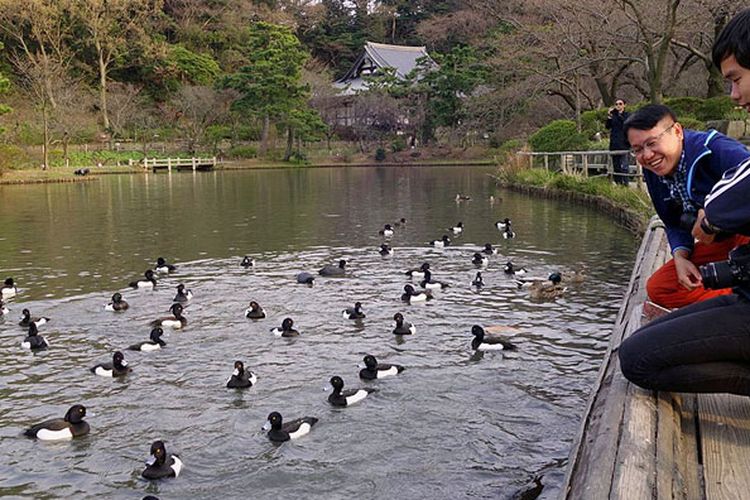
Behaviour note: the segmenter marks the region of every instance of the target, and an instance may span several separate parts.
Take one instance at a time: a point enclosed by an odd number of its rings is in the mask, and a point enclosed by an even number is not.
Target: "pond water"
[[[13,276],[20,289],[0,327],[0,494],[49,498],[77,496],[132,498],[149,493],[165,498],[423,498],[511,498],[541,480],[543,499],[558,496],[568,455],[627,283],[638,241],[604,215],[589,209],[497,190],[488,168],[342,168],[109,176],[87,183],[0,187],[0,277]],[[169,333],[165,350],[149,353],[123,351],[134,372],[117,381],[90,374],[90,366],[111,359],[112,352],[148,338],[150,320],[166,315],[178,282],[196,294],[186,310],[187,328]],[[554,301],[534,302],[501,269],[509,258],[537,277],[587,264],[588,280]],[[88,407],[89,436],[52,445],[20,436],[26,425],[60,416],[75,402]],[[425,305],[404,305],[399,298],[406,280],[403,271],[429,261],[436,277],[452,286]],[[260,430],[271,410],[289,419],[309,414],[321,419],[307,437],[277,447]],[[186,466],[178,479],[151,483],[139,477],[151,443],[159,438]],[[470,330],[474,323],[499,329],[519,346],[516,352],[472,354]],[[379,390],[354,407],[333,409],[323,389],[332,375],[341,375],[347,387],[370,386]],[[25,332],[17,323],[22,307],[52,320],[40,329],[52,347],[36,355],[19,348]],[[407,368],[397,377],[368,383],[359,379],[357,365],[366,353]],[[153,293],[128,288],[160,255],[178,266],[178,272],[161,279]],[[348,259],[348,278],[318,278],[313,288],[295,283],[295,273],[316,270],[341,258]],[[484,272],[485,288],[478,292],[468,286],[475,272],[471,254],[489,241],[500,250]],[[257,385],[244,391],[224,388],[236,359],[258,375]],[[390,239],[396,253],[386,260],[377,253],[379,228],[404,216],[409,222]],[[461,220],[466,231],[445,249],[434,249],[425,244]],[[268,331],[290,315],[302,335],[294,339],[276,338]],[[391,335],[395,311],[417,326],[417,335],[402,338]],[[122,292],[131,309],[121,314],[106,313],[102,307],[116,290]],[[342,319],[341,310],[361,300],[367,317],[361,323]],[[269,317],[258,321],[244,319],[244,310],[253,298],[263,305]],[[493,222],[510,217],[518,237],[504,241]],[[257,259],[255,268],[246,271],[238,264],[246,253]],[[471,196],[471,201],[454,202],[457,192]]]

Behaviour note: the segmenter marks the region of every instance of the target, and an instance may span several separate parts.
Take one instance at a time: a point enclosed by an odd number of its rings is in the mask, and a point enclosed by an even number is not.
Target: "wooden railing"
[[[154,172],[161,169],[165,169],[171,172],[173,168],[180,170],[184,169],[201,170],[212,170],[217,164],[216,156],[211,158],[168,158],[164,159],[150,158],[144,158],[143,163],[145,169],[151,168]]]
[[[612,178],[616,175],[626,175],[631,179],[635,179],[639,184],[642,180],[642,167],[634,161],[627,150],[593,150],[590,151],[533,152],[519,151],[518,155],[528,156],[530,167],[537,166],[571,175],[582,175],[586,177],[605,176]],[[635,173],[619,174],[614,173],[612,158],[616,155],[626,155],[629,167]]]

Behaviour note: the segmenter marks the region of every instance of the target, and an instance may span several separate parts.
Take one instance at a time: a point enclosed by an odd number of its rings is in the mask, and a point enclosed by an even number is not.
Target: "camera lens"
[[[734,275],[728,260],[721,262],[717,262],[709,263],[699,268],[701,274],[703,286],[709,289],[720,289],[730,287],[734,285]]]

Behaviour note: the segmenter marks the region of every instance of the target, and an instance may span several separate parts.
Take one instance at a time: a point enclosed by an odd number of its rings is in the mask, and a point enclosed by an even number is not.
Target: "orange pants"
[[[691,291],[678,284],[674,260],[672,259],[654,272],[647,282],[647,293],[650,300],[658,305],[669,308],[676,308],[722,295],[732,293],[730,288],[715,290],[705,288],[701,285]],[[735,247],[750,242],[750,237],[735,235],[722,241],[709,244],[695,243],[694,249],[690,257],[691,261],[697,266],[712,262],[726,260],[729,252]]]

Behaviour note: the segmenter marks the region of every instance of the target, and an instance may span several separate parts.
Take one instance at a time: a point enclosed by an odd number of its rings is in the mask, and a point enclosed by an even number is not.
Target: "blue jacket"
[[[750,158],[735,168],[726,171],[722,179],[714,187],[705,200],[706,218],[710,224],[726,232],[737,233],[750,236],[750,187]]]
[[[726,172],[735,170],[738,165],[750,157],[750,151],[741,143],[714,130],[704,132],[685,129],[684,133],[683,146],[687,168],[687,190],[692,201],[699,207],[704,207],[704,201],[714,187],[722,178]],[[644,176],[649,193],[657,213],[664,223],[672,253],[681,248],[692,252],[694,240],[689,229],[682,229],[679,225],[683,209],[681,201],[672,198],[669,187],[661,178],[652,172],[644,169]],[[744,201],[726,209],[733,212],[742,212],[746,221],[750,222],[750,206]],[[730,229],[720,226],[719,221],[707,216],[709,222],[723,229]]]

